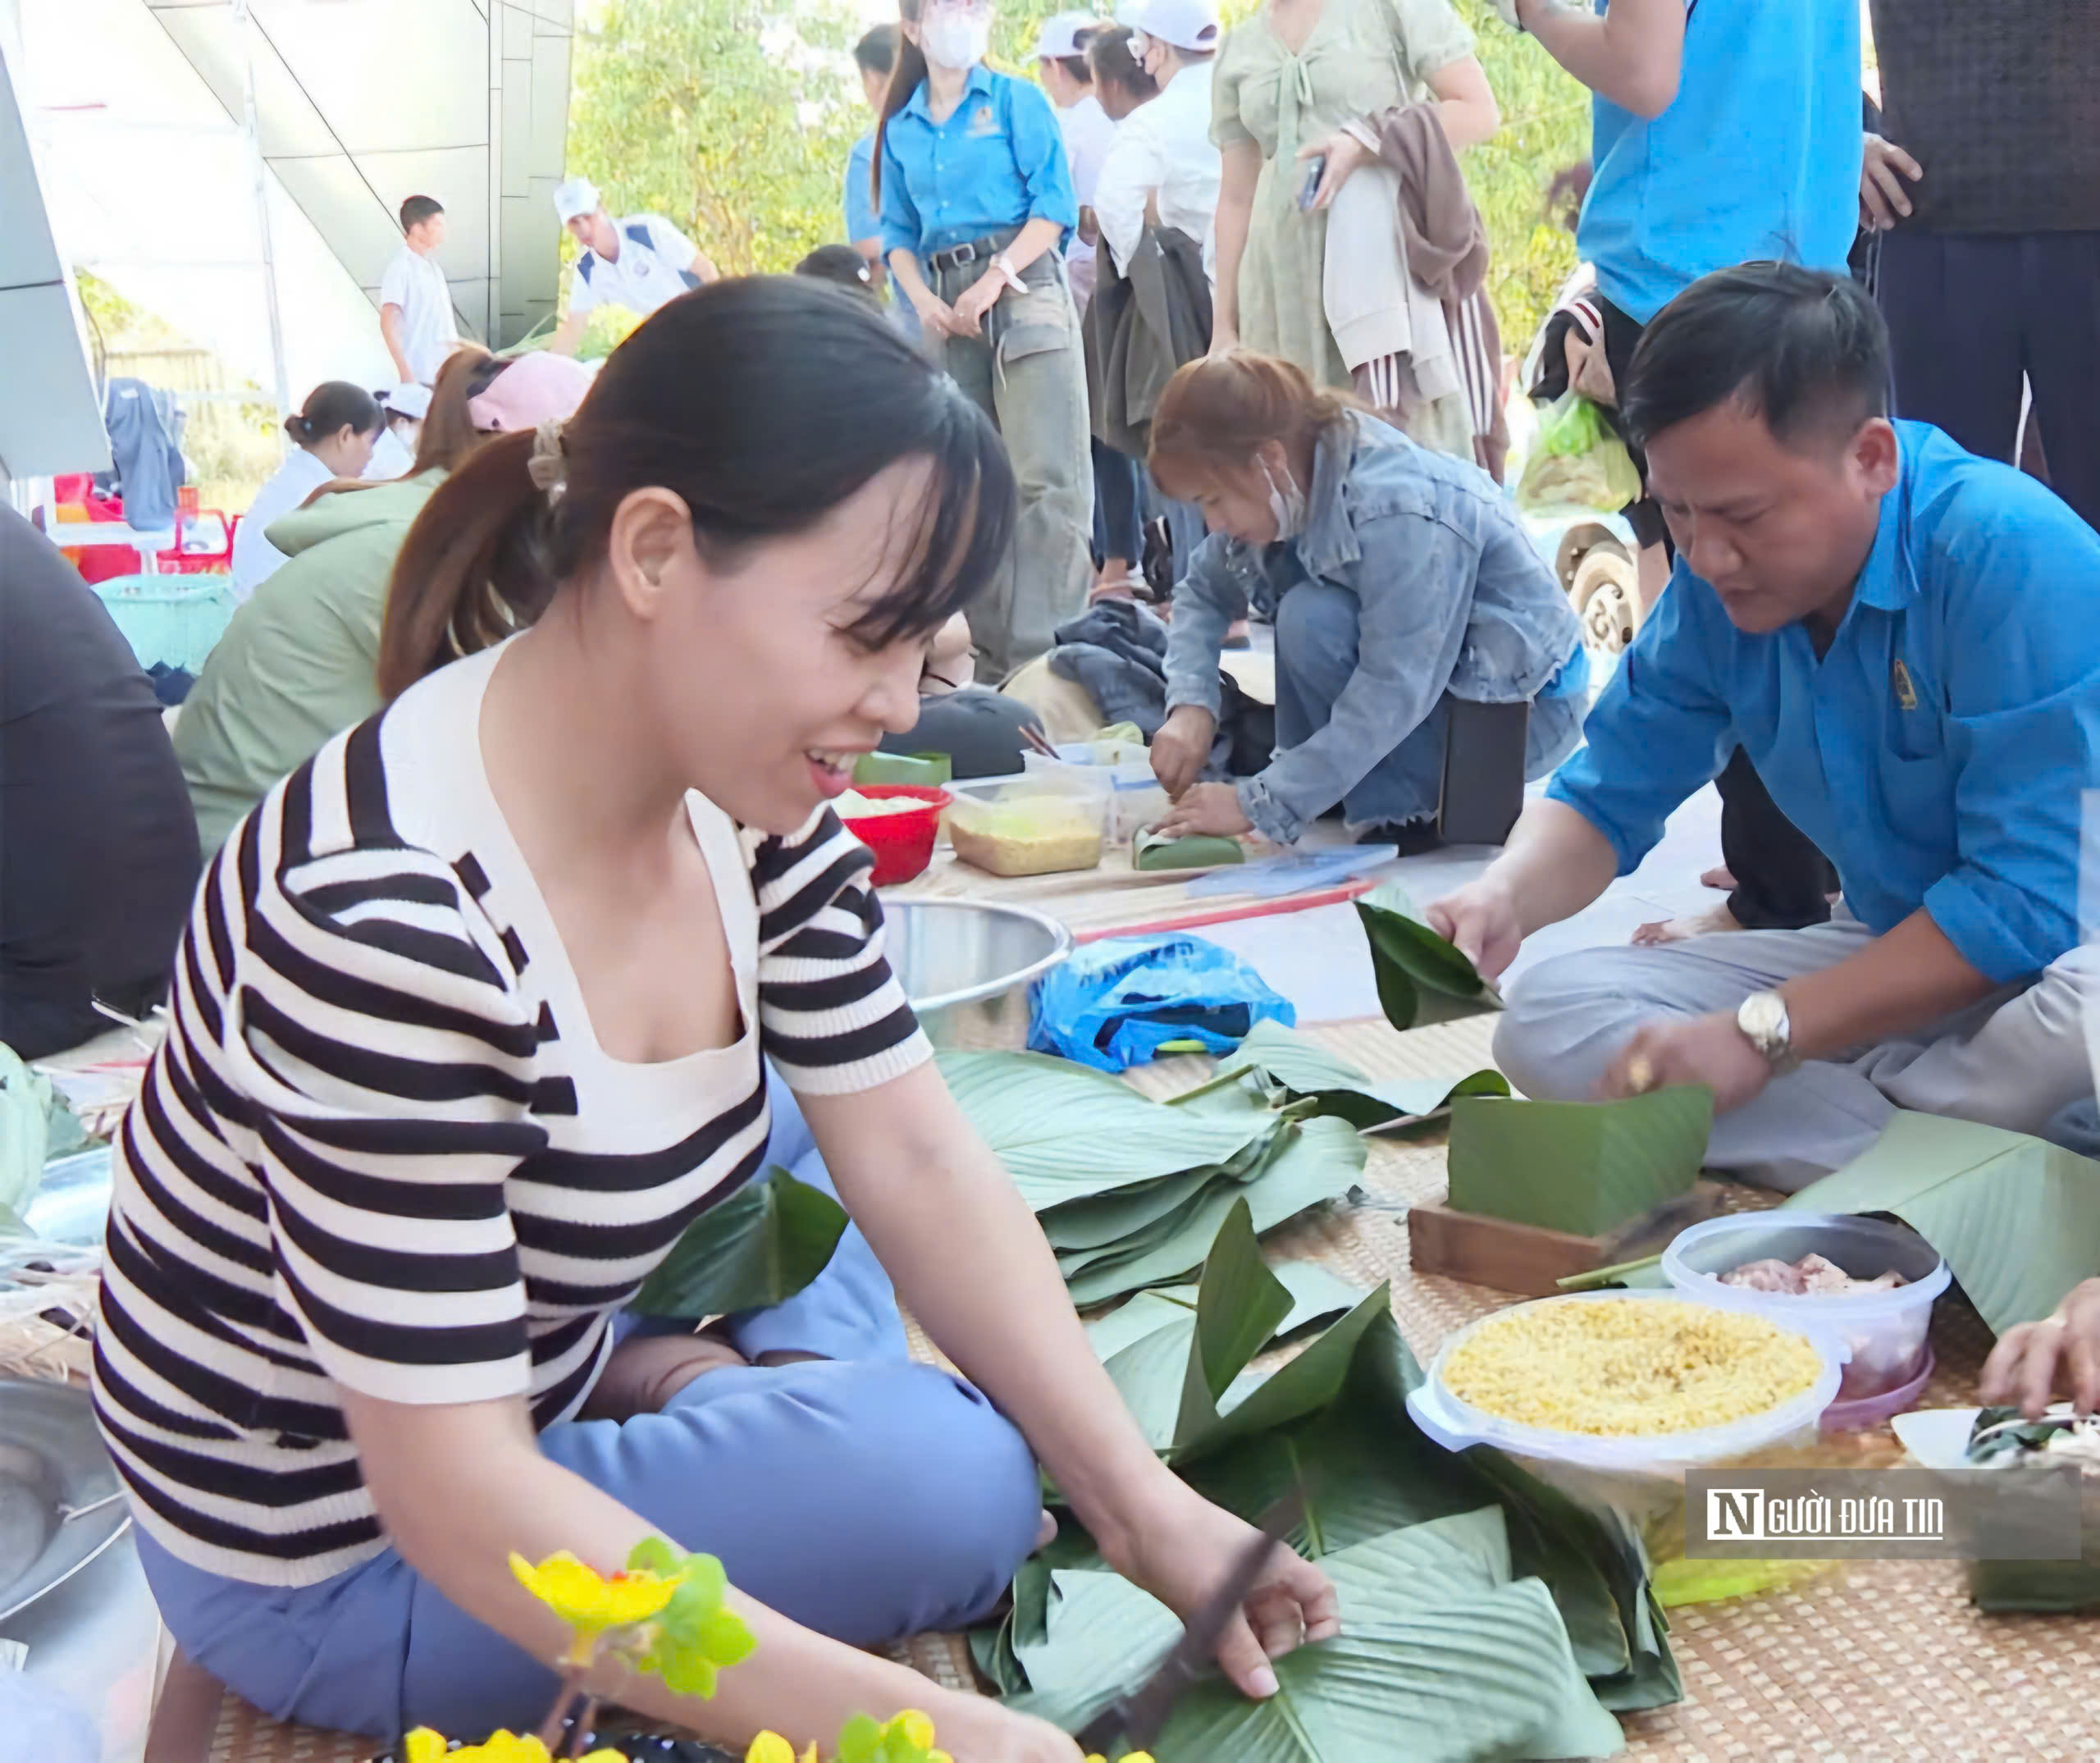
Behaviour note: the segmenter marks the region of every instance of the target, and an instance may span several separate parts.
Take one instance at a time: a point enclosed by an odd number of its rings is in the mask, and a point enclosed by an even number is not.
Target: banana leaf
[[[1268,1128],[1271,1121],[1258,1111],[1238,1110],[1228,1114],[1176,1109],[1148,1100],[1117,1078],[1061,1059],[1030,1054],[956,1052],[940,1056],[940,1066],[952,1094],[1000,1158],[1032,1207],[1039,1213],[1060,1203],[1226,1162]]]
[[[1132,843],[1132,869],[1139,872],[1192,870],[1239,864],[1245,861],[1245,850],[1236,838],[1205,835],[1171,836],[1145,829],[1137,834]]]
[[[697,1320],[778,1304],[806,1288],[828,1265],[848,1222],[847,1213],[832,1197],[777,1167],[703,1213],[690,1224],[628,1307],[645,1315]]]
[[[952,756],[943,752],[902,754],[878,751],[861,755],[855,763],[852,776],[856,787],[903,785],[940,788],[952,779]]]
[[[1894,1113],[1877,1143],[1853,1163],[1788,1198],[1784,1206],[1815,1213],[1890,1213],[1911,1226],[1940,1253],[1984,1319],[1995,1333],[2050,1315],[2071,1287],[2100,1267],[2100,1163],[2023,1134],[1973,1122],[1901,1110]]]
[[[1453,1102],[1449,1153],[1449,1204],[1454,1209],[1587,1236],[1602,1234],[1693,1186],[1712,1127],[1712,1093],[1704,1085],[1682,1085],[1610,1103],[1559,1103],[1461,1097]]]
[[[1381,1009],[1394,1027],[1404,1030],[1502,1008],[1500,995],[1480,975],[1471,961],[1428,925],[1408,895],[1397,883],[1389,883],[1354,902],[1369,945]]]
[[[1184,1342],[1192,1338],[1199,1286],[1192,1284],[1140,1291],[1105,1316],[1086,1326],[1096,1353],[1104,1362],[1139,1339],[1170,1327],[1180,1330]],[[1271,1342],[1285,1340],[1307,1327],[1344,1313],[1357,1304],[1363,1293],[1321,1263],[1294,1260],[1272,1263],[1270,1269],[1291,1295],[1291,1309],[1271,1334]]]
[[[1084,1309],[1153,1285],[1171,1283],[1202,1263],[1235,1202],[1246,1200],[1257,1233],[1270,1231],[1303,1210],[1345,1194],[1360,1179],[1366,1155],[1360,1138],[1343,1121],[1317,1119],[1288,1126],[1276,1158],[1258,1176],[1247,1182],[1214,1184],[1185,1208],[1124,1249],[1066,1269],[1067,1287],[1076,1306]]]
[[[1280,1692],[1267,1701],[1251,1702],[1215,1674],[1184,1694],[1151,1751],[1163,1763],[1354,1763],[1393,1756],[1404,1733],[1404,1755],[1418,1763],[1495,1756],[1591,1757],[1613,1755],[1623,1745],[1619,1730],[1581,1678],[1551,1599],[1536,1580],[1513,1580],[1500,1512],[1490,1507],[1389,1533],[1324,1557],[1340,1600],[1344,1633],[1338,1639],[1300,1648],[1276,1663]],[[1061,1576],[1043,1645],[1025,1655],[1037,1690],[1016,1704],[1071,1729],[1149,1674],[1179,1626],[1148,1595],[1112,1576]]]
[[[1221,1182],[1245,1183],[1258,1178],[1290,1145],[1286,1123],[1272,1114],[1262,1118],[1255,1136],[1221,1164],[1203,1166],[1155,1181],[1137,1184],[1043,1209],[1038,1217],[1052,1247],[1068,1258],[1081,1257],[1086,1250],[1107,1253],[1130,1246],[1139,1234],[1188,1208],[1206,1188]]]
[[[1459,1076],[1376,1080],[1312,1041],[1271,1021],[1257,1023],[1234,1054],[1221,1063],[1209,1082],[1171,1099],[1175,1106],[1199,1105],[1215,1089],[1238,1085],[1250,1076],[1271,1091],[1311,1103],[1313,1113],[1344,1118],[1360,1130],[1392,1130],[1440,1111],[1457,1095],[1509,1095],[1510,1085],[1500,1072],[1485,1068]]]

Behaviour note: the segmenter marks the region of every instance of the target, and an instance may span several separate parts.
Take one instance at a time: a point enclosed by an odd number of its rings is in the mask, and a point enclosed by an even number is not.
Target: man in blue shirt
[[[901,330],[916,340],[922,333],[917,313],[885,265],[879,217],[873,197],[872,166],[875,135],[872,129],[855,143],[849,154],[843,189],[843,210],[847,239],[867,262],[871,276],[887,276],[891,295],[890,315]],[[899,30],[895,24],[883,24],[870,30],[857,43],[853,52],[869,107],[879,116],[897,58]]]
[[[1516,984],[1496,1037],[1497,1061],[1527,1095],[1577,1099],[1695,1081],[1713,1086],[1717,1114],[1708,1163],[1774,1185],[1796,1188],[1860,1155],[1899,1106],[2035,1133],[2093,1087],[2081,1021],[2092,968],[2077,942],[2081,792],[2100,783],[2100,537],[2032,478],[1964,453],[1933,428],[1887,419],[1888,333],[1869,295],[1847,278],[1763,263],[1705,277],[1649,327],[1621,400],[1680,550],[1671,585],[1587,719],[1587,747],[1564,765],[1481,879],[1431,907],[1429,920],[1495,976],[1532,932],[1581,911],[1655,845],[1667,816],[1742,747],[1787,816],[1836,861],[1845,904],[1827,925],[1706,936],[1660,948],[1586,950],[1544,961]]]
[[[1596,272],[1609,375],[1623,378],[1644,325],[1700,276],[1747,260],[1782,258],[1837,272],[1845,268],[1856,224],[1862,42],[1858,0],[1593,0],[1593,9],[1554,0],[1500,0],[1504,11],[1593,93],[1592,180],[1579,221],[1578,250]],[[1664,939],[1714,928],[1794,928],[1827,917],[1828,867],[1813,846],[1776,813],[1748,760],[1736,758],[1721,773],[1723,855],[1735,885],[1726,905],[1699,917],[1643,929],[1641,939]],[[1646,494],[1625,511],[1639,541],[1640,598],[1652,607],[1669,578],[1668,531],[1652,496]]]

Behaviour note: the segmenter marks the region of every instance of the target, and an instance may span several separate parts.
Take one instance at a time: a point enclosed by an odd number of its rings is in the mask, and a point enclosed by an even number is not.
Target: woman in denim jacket
[[[1153,768],[1176,802],[1162,830],[1232,835],[1253,831],[1284,845],[1339,802],[1349,829],[1367,843],[1399,843],[1404,853],[1433,846],[1445,742],[1445,699],[1531,705],[1524,775],[1542,777],[1580,743],[1588,675],[1577,621],[1554,575],[1498,486],[1473,465],[1431,452],[1333,394],[1317,392],[1295,365],[1237,349],[1184,366],[1163,392],[1151,429],[1150,467],[1163,492],[1198,506],[1210,531],[1175,592],[1166,666],[1168,716],[1153,746]],[[1277,751],[1265,770],[1234,783],[1198,783],[1215,733],[1223,633],[1249,606],[1269,611],[1276,627]]]

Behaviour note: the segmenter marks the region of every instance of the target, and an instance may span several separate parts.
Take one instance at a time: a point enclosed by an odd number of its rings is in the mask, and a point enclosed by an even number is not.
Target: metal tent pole
[[[244,85],[243,134],[251,161],[262,258],[264,295],[269,329],[276,395],[281,422],[291,413],[269,206],[269,176],[261,144],[256,99],[254,57],[249,0],[231,0],[235,28],[241,49]]]

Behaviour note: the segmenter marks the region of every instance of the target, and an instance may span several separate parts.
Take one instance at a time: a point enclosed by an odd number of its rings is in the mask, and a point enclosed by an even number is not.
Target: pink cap
[[[499,373],[485,391],[468,402],[468,414],[475,427],[482,431],[504,432],[535,429],[544,420],[567,418],[576,411],[592,383],[591,374],[573,359],[539,350],[515,359]]]

